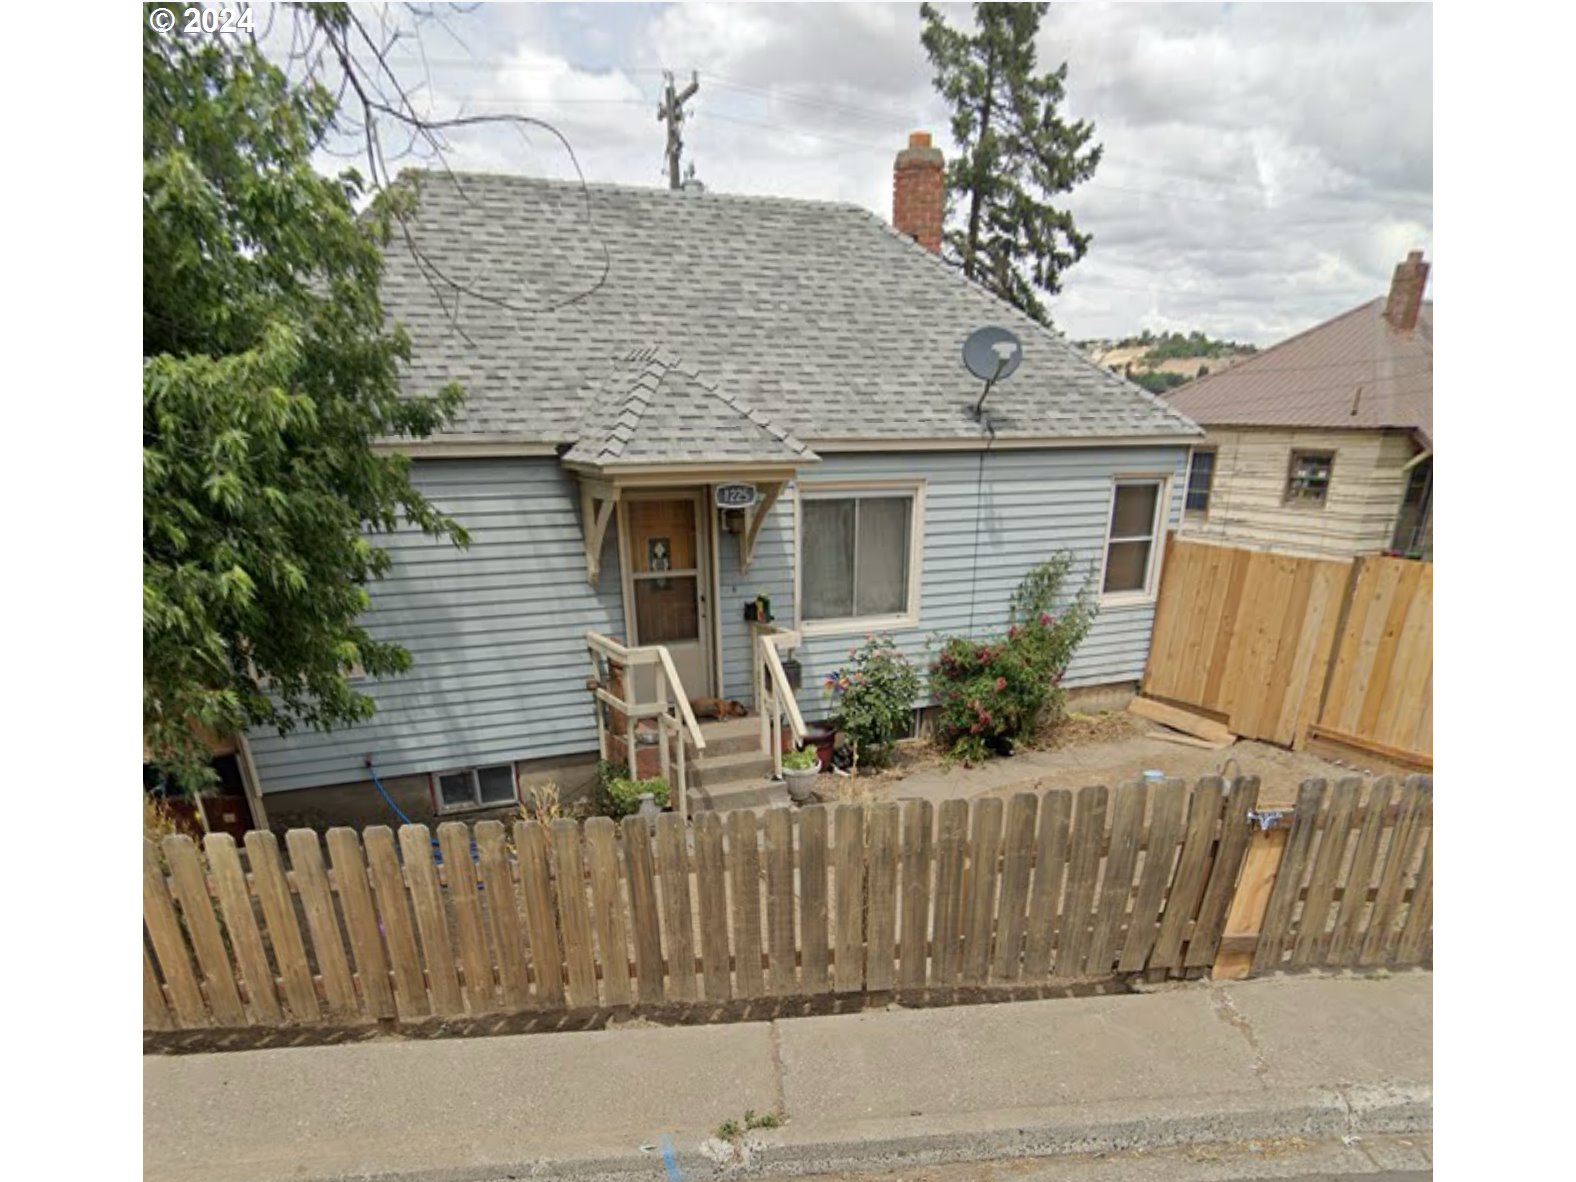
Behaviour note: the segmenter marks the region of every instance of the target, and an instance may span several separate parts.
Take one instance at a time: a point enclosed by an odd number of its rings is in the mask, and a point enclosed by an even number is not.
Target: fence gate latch
[[[1283,817],[1288,815],[1292,810],[1286,809],[1271,809],[1267,810],[1250,810],[1247,815],[1249,825],[1257,825],[1261,832],[1266,832],[1277,824]]]

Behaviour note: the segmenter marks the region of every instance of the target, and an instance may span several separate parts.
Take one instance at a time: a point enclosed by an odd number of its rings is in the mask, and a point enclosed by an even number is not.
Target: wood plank
[[[395,847],[393,833],[387,826],[372,826],[362,831],[371,880],[394,979],[396,1009],[401,1018],[408,1019],[425,1016],[432,1012],[405,884]]]
[[[933,805],[927,800],[916,800],[903,803],[902,876],[902,904],[899,984],[905,989],[922,987],[927,983],[930,927],[930,899],[932,863]]]
[[[1352,830],[1353,817],[1361,792],[1362,783],[1359,777],[1345,777],[1335,785],[1321,826],[1318,846],[1308,884],[1303,909],[1292,948],[1291,963],[1298,966],[1317,963],[1327,936],[1327,925]]]
[[[492,954],[487,941],[486,926],[477,888],[477,870],[472,850],[472,835],[469,827],[461,822],[449,821],[438,825],[438,838],[447,882],[445,894],[453,916],[453,930],[459,953],[459,964],[462,975],[462,993],[467,1009],[474,1014],[495,1010],[498,1005]]]
[[[1247,554],[1247,574],[1239,610],[1230,622],[1233,636],[1224,679],[1221,684],[1220,705],[1227,715],[1227,726],[1234,727],[1240,724],[1243,702],[1255,700],[1263,685],[1261,665],[1265,645],[1266,617],[1270,607],[1270,584],[1273,574],[1274,556],[1265,552],[1254,551]]]
[[[246,1019],[229,954],[220,931],[195,843],[186,834],[169,834],[162,839],[161,846],[169,870],[170,884],[185,922],[185,931],[195,954],[209,1008],[216,1025],[228,1027],[245,1025]]]
[[[867,814],[867,913],[865,987],[868,992],[885,992],[893,989],[895,982],[895,956],[898,915],[898,876],[900,812],[896,802],[880,802],[870,807]]]
[[[1207,740],[1176,732],[1159,730],[1147,731],[1144,737],[1199,749],[1214,750],[1225,750],[1235,745],[1236,739],[1226,740]]]
[[[964,871],[967,840],[968,803],[960,799],[947,799],[939,808],[939,832],[936,847],[936,876],[934,892],[934,927],[930,972],[932,984],[950,986],[958,982],[961,969],[963,918]]]
[[[282,1016],[278,986],[258,929],[251,896],[233,837],[227,833],[208,833],[203,843],[225,927],[240,970],[252,1019],[262,1023],[278,1023]]]
[[[1256,710],[1255,730],[1261,737],[1284,746],[1290,746],[1295,731],[1294,720],[1306,687],[1305,680],[1298,680],[1299,652],[1309,647],[1304,637],[1309,627],[1309,611],[1319,566],[1314,560],[1289,560],[1291,573],[1290,590],[1270,665],[1265,690]]]
[[[522,914],[509,861],[506,829],[499,820],[484,820],[476,824],[474,832],[478,859],[478,870],[485,906],[487,926],[497,966],[502,1006],[509,1010],[526,1010],[532,1006]]]
[[[1250,568],[1251,552],[1232,548],[1227,576],[1227,587],[1220,609],[1220,625],[1209,661],[1209,670],[1204,692],[1198,704],[1206,708],[1222,712],[1229,712],[1227,685],[1234,647],[1240,637],[1234,623],[1238,618],[1244,598]]]
[[[335,827],[326,832],[326,842],[332,867],[334,888],[339,900],[354,962],[355,980],[359,985],[360,1007],[368,1016],[382,1020],[397,1017],[389,968],[378,926],[377,915],[366,866],[355,830],[347,827]]]
[[[1397,920],[1409,872],[1419,856],[1426,829],[1431,827],[1431,790],[1427,777],[1409,776],[1400,796],[1400,812],[1392,831],[1371,915],[1358,958],[1358,965],[1383,964],[1392,956],[1399,939]]]
[[[572,819],[560,817],[548,824],[548,835],[553,855],[554,881],[560,934],[564,947],[566,970],[566,1000],[571,1007],[595,1006],[598,1002],[596,961],[579,825]]]
[[[805,994],[817,994],[829,991],[830,983],[828,975],[829,947],[828,885],[827,877],[828,810],[825,805],[813,805],[799,809],[799,831],[801,966],[801,989]]]
[[[834,814],[835,928],[834,989],[839,992],[858,991],[863,987],[864,956],[865,852],[864,829],[864,809],[862,805],[846,804],[837,807]]]
[[[1119,936],[1135,886],[1134,880],[1140,842],[1147,808],[1148,790],[1144,781],[1134,781],[1119,786],[1111,811],[1111,826],[1106,861],[1096,908],[1096,917],[1085,961],[1085,974],[1103,976],[1112,972],[1120,951]]]
[[[1002,840],[1003,800],[993,797],[982,797],[973,801],[971,831],[965,903],[961,983],[974,986],[984,985],[988,979],[993,947],[995,902],[1000,871],[998,865]]]
[[[1426,648],[1419,642],[1426,633],[1431,641],[1431,595],[1424,596],[1425,578],[1430,585],[1428,564],[1412,562],[1417,571],[1405,592],[1404,613],[1381,685],[1376,694],[1371,688],[1369,704],[1364,707],[1373,711],[1373,723],[1362,728],[1362,733],[1393,746],[1404,745],[1403,740],[1409,740],[1420,698],[1422,668],[1425,662],[1431,663],[1431,643]],[[1410,703],[1410,713],[1401,713],[1403,699]]]
[[[767,930],[769,950],[769,982],[773,996],[788,996],[797,993],[797,946],[795,928],[795,901],[793,817],[790,810],[768,810],[765,821],[767,892]]]
[[[1230,743],[1237,737],[1223,724],[1175,706],[1145,698],[1134,698],[1128,705],[1128,712],[1151,721],[1159,722],[1190,735],[1213,742]]]
[[[990,976],[993,981],[1011,982],[1020,979],[1034,854],[1035,828],[1038,800],[1031,792],[1016,793],[1008,803],[1006,812],[1003,861],[995,947]]]
[[[1265,720],[1266,707],[1273,701],[1278,714],[1279,698],[1284,689],[1277,666],[1280,646],[1286,631],[1286,620],[1295,599],[1297,560],[1278,554],[1264,553],[1260,558],[1261,573],[1251,601],[1251,622],[1247,658],[1238,671],[1239,692],[1233,703],[1229,724],[1234,733],[1253,738],[1268,739],[1273,738]]]
[[[291,1021],[316,1022],[321,1018],[321,1008],[280,856],[277,839],[271,831],[253,830],[246,833],[244,839],[254,890],[262,909],[265,931],[284,985],[284,997]]]
[[[1389,623],[1389,613],[1395,599],[1395,591],[1401,572],[1396,561],[1379,558],[1365,558],[1364,563],[1373,567],[1372,599],[1357,638],[1351,678],[1339,718],[1333,720],[1337,729],[1349,733],[1360,733],[1359,721],[1370,684],[1377,672],[1376,659]]]
[[[1370,790],[1351,865],[1345,878],[1343,896],[1337,908],[1332,929],[1322,960],[1326,965],[1344,965],[1354,961],[1360,947],[1359,935],[1368,907],[1367,893],[1371,883],[1381,837],[1386,826],[1386,811],[1394,791],[1394,777],[1385,776],[1376,781]]]
[[[1211,548],[1207,563],[1207,597],[1199,600],[1201,619],[1197,626],[1198,642],[1184,651],[1184,659],[1188,666],[1181,699],[1208,706],[1206,691],[1211,671],[1209,661],[1213,657],[1221,632],[1229,632],[1229,623],[1224,615],[1224,605],[1229,588],[1232,568],[1230,552],[1219,546]]]
[[[153,842],[144,838],[143,908],[145,928],[164,981],[169,990],[169,1002],[178,1026],[201,1027],[210,1025],[209,1015],[164,876],[158,851]]]
[[[1431,823],[1427,828],[1422,860],[1393,960],[1396,965],[1409,965],[1423,963],[1431,957],[1432,917],[1432,859],[1433,833]]]
[[[1066,872],[1072,807],[1072,794],[1064,789],[1045,793],[1040,799],[1034,871],[1029,904],[1022,975],[1025,980],[1036,983],[1049,975]]]
[[[656,818],[656,836],[661,900],[668,973],[667,998],[671,1001],[689,1002],[697,1000],[699,989],[696,972],[696,959],[687,844],[687,828],[682,817],[673,812],[663,812]]]
[[[1289,828],[1264,829],[1254,825],[1249,835],[1240,873],[1228,909],[1223,933],[1217,945],[1210,977],[1215,980],[1241,980],[1251,975],[1254,950],[1258,947],[1259,932],[1289,835]]]
[[[1094,921],[1093,909],[1099,882],[1100,863],[1106,838],[1105,821],[1109,791],[1104,785],[1094,785],[1079,789],[1072,828],[1065,906],[1060,927],[1060,943],[1055,960],[1055,976],[1073,978],[1082,974],[1085,959],[1091,944],[1091,927]]]
[[[709,1002],[727,1001],[731,996],[729,920],[722,816],[714,811],[708,810],[697,814],[694,825],[695,884],[699,909],[700,947],[703,970],[704,998]]]
[[[584,825],[586,855],[591,887],[591,913],[602,972],[603,1003],[610,1006],[627,1006],[632,1002],[631,963],[624,899],[621,887],[615,823],[607,816],[589,818]]]
[[[1293,750],[1301,750],[1306,743],[1308,728],[1317,718],[1323,703],[1324,688],[1334,656],[1345,604],[1345,596],[1351,572],[1350,563],[1323,563],[1318,569],[1294,676],[1302,690],[1294,711],[1284,721],[1289,729]]]
[[[358,1015],[360,1011],[344,942],[327,877],[318,834],[314,830],[294,829],[286,833],[286,842],[296,887],[304,914],[327,1004],[328,1016],[345,1019]]]
[[[143,1030],[168,1030],[175,1028],[175,1022],[159,981],[145,940],[143,946]]]
[[[1166,899],[1159,931],[1148,961],[1151,968],[1176,970],[1183,967],[1183,943],[1199,907],[1207,881],[1208,866],[1224,804],[1224,786],[1219,776],[1200,779],[1189,795],[1186,834]]]
[[[552,1009],[562,1007],[566,1001],[565,969],[551,879],[551,852],[548,830],[539,821],[516,821],[513,828],[518,874],[525,907],[526,928],[537,1003],[540,1007]]]
[[[761,901],[760,896],[761,869],[758,842],[758,820],[753,812],[741,809],[728,813],[728,866],[731,876],[734,964],[734,996],[747,999],[761,997],[765,991],[763,963]]]
[[[1178,847],[1182,837],[1188,787],[1182,779],[1171,778],[1156,786],[1151,795],[1150,816],[1138,889],[1134,899],[1126,937],[1120,951],[1117,969],[1124,973],[1144,971],[1159,933],[1162,904],[1178,858]]]
[[[1252,970],[1255,975],[1279,969],[1291,942],[1293,914],[1310,866],[1314,840],[1324,807],[1327,785],[1323,779],[1310,779],[1300,786],[1292,823],[1259,928],[1259,941],[1252,958]]]
[[[416,923],[434,1014],[440,1016],[458,1016],[464,1013],[464,999],[460,988],[456,960],[442,893],[432,855],[432,836],[425,824],[406,824],[398,830],[399,844]]]
[[[1322,705],[1317,719],[1318,723],[1333,722],[1343,711],[1354,675],[1360,641],[1373,601],[1373,590],[1376,568],[1370,559],[1358,558],[1354,562],[1342,611],[1342,622],[1333,664],[1328,676]]]
[[[1203,649],[1203,637],[1208,623],[1206,613],[1215,564],[1203,548],[1179,543],[1168,548],[1162,583],[1177,582],[1178,626],[1169,638],[1162,657],[1174,671],[1169,679],[1171,692],[1159,695],[1181,701],[1195,701],[1203,680],[1199,657]]]
[[[1221,835],[1184,960],[1185,968],[1207,968],[1213,964],[1249,838],[1248,813],[1255,807],[1259,788],[1259,777],[1243,776],[1231,782],[1222,816]]]
[[[1391,560],[1400,564],[1385,615],[1384,625],[1372,660],[1371,671],[1356,720],[1355,733],[1367,736],[1377,736],[1380,728],[1380,709],[1388,683],[1397,672],[1396,659],[1403,629],[1414,600],[1422,573],[1421,563],[1403,560]]]
[[[628,886],[636,959],[636,971],[639,1000],[643,1003],[660,1003],[664,998],[664,963],[661,939],[661,919],[657,901],[651,831],[647,819],[637,816],[627,816],[621,821],[626,877]]]

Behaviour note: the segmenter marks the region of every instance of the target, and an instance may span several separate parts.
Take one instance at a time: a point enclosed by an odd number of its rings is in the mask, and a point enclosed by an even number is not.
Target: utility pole
[[[667,124],[667,137],[665,155],[671,190],[681,189],[680,160],[683,146],[681,131],[685,116],[683,105],[698,91],[698,73],[692,71],[692,81],[681,91],[677,91],[673,71],[664,71],[666,83],[664,96],[658,107],[657,119]]]

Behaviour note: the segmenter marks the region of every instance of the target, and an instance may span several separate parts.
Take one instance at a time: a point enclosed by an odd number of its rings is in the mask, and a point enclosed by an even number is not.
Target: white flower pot
[[[813,800],[816,780],[821,770],[821,765],[819,759],[813,768],[801,769],[783,768],[782,775],[790,797],[795,803],[804,804]]]

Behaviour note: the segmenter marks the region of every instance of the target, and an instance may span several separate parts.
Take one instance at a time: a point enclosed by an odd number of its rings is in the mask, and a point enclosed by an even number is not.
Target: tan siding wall
[[[1410,436],[1398,431],[1338,431],[1212,428],[1202,446],[1214,446],[1218,455],[1208,514],[1186,513],[1181,535],[1301,554],[1344,558],[1380,552],[1389,547],[1406,480],[1403,467],[1418,451]],[[1295,450],[1329,450],[1335,453],[1330,491],[1323,507],[1290,506],[1283,502],[1291,453]]]

